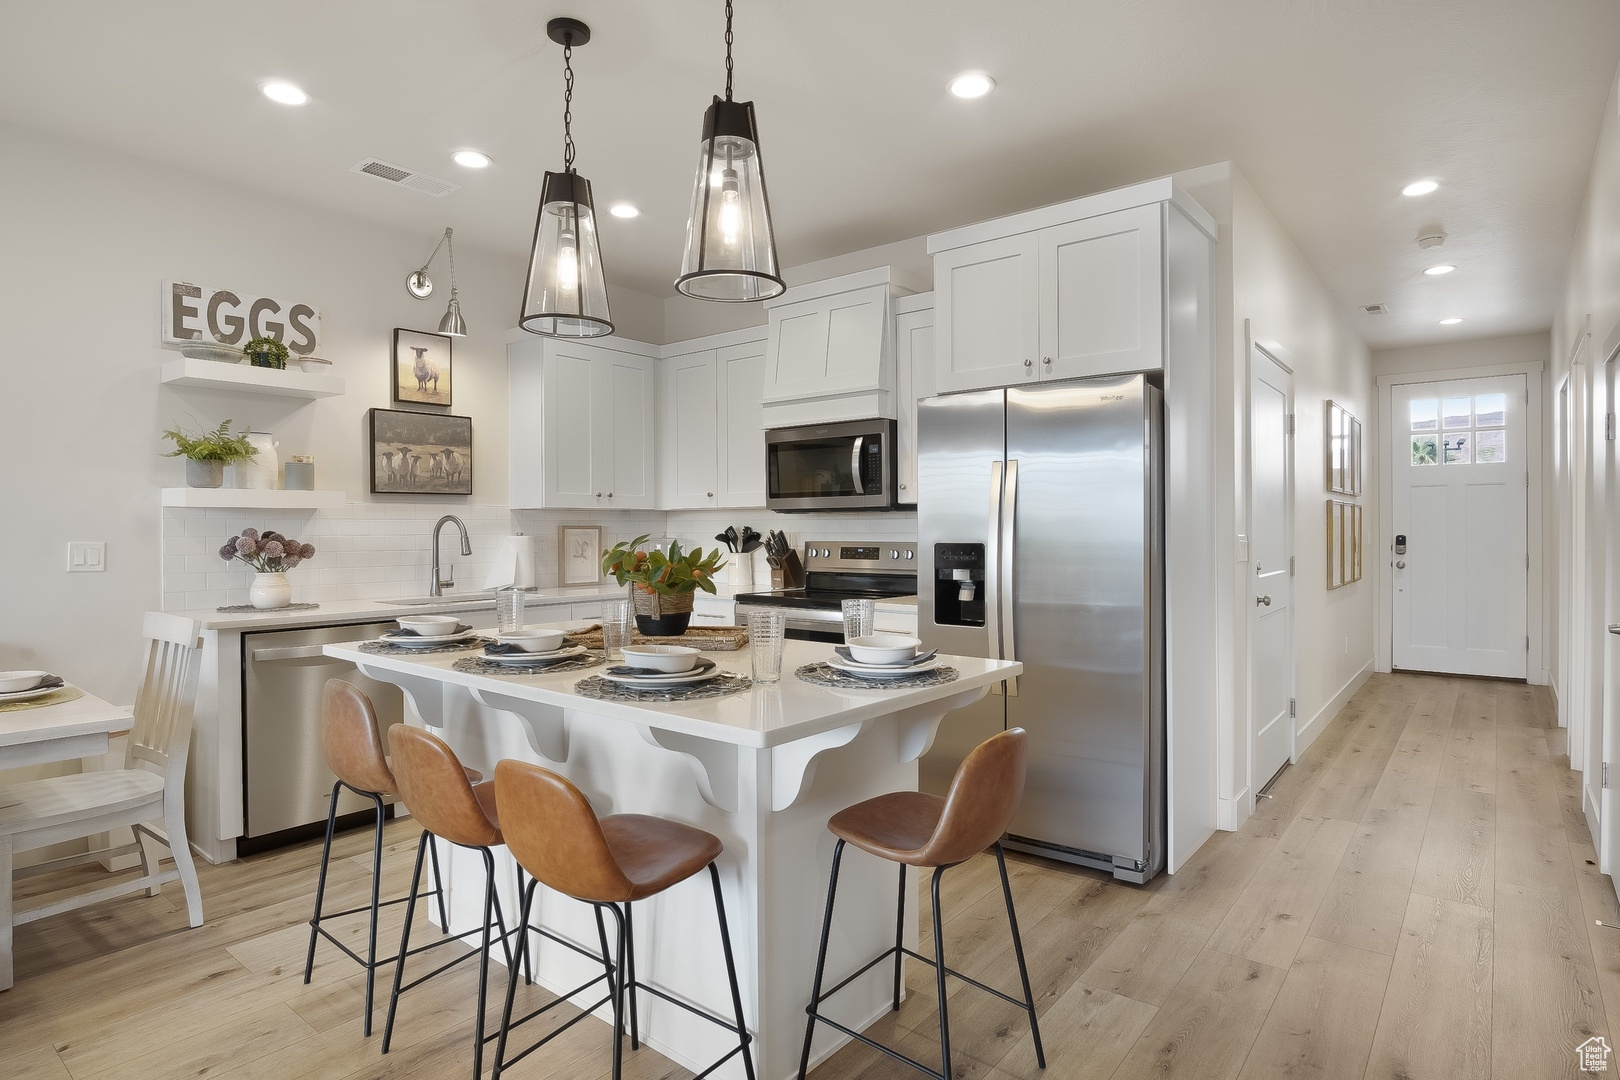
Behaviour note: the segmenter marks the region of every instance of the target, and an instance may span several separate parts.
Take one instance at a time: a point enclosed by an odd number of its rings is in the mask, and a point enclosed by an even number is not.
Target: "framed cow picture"
[[[398,328],[394,329],[392,400],[399,403],[422,404],[449,407],[452,403],[452,338],[448,335]]]
[[[369,412],[370,490],[376,494],[449,495],[471,495],[473,491],[472,423],[470,417],[372,408]]]

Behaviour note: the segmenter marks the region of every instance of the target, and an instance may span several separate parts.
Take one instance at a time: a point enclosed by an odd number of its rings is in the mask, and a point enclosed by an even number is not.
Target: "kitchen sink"
[[[481,591],[483,592],[454,593],[436,597],[432,596],[423,596],[383,599],[379,603],[392,606],[441,606],[458,605],[469,602],[493,601],[495,597],[494,591]]]

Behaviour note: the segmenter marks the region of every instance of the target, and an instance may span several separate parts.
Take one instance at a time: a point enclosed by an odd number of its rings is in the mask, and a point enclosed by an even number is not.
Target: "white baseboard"
[[[1359,689],[1367,682],[1374,670],[1374,663],[1370,660],[1357,674],[1353,676],[1309,722],[1296,730],[1294,759],[1297,761],[1331,721],[1344,707]]]
[[[1251,813],[1251,808],[1248,788],[1246,785],[1230,798],[1217,798],[1217,829],[1224,831],[1236,831]]]

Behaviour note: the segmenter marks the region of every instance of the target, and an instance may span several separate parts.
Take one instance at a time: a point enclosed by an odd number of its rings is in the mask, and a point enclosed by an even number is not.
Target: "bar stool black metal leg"
[[[384,804],[380,794],[368,793],[374,802],[376,818],[370,911],[370,921],[366,970],[365,1018],[363,1028],[363,1035],[369,1038],[372,1033],[372,1018],[376,961],[376,949],[380,903],[381,867],[384,836],[385,815]]]
[[[335,829],[336,805],[341,785],[340,781],[333,785],[330,801],[328,818],[320,866],[313,914],[310,923],[310,937],[303,980],[306,985],[310,983],[324,899],[324,892],[328,871],[331,847]]]
[[[602,904],[593,905],[598,929],[602,956],[610,992],[615,984],[614,967],[602,912]]]
[[[947,972],[944,951],[940,892],[940,888],[944,867],[939,867],[934,870],[931,896],[936,978],[942,1061],[941,1075],[946,1078],[952,1077],[946,983]]]
[[[409,895],[407,899],[405,919],[401,937],[400,950],[395,963],[394,978],[381,1049],[384,1054],[389,1052],[398,1003],[400,997],[405,965],[425,854],[433,842],[431,834],[424,829],[419,840]]]
[[[506,1060],[506,1050],[517,986],[518,971],[514,968],[509,970],[507,989],[496,1047],[496,1053],[491,1080],[499,1080]],[[528,929],[535,889],[539,882],[532,879],[520,892],[519,926],[524,934],[524,952],[527,957]],[[604,933],[604,958],[606,955],[605,937]]]
[[[626,944],[626,962],[628,971],[627,994],[627,1002],[632,1050],[640,1050],[639,1027],[636,983],[635,946],[633,916],[633,904],[627,901],[624,905]]]
[[[437,901],[440,918],[440,927],[443,932],[448,933],[450,929],[448,919],[446,891],[440,866],[440,862],[436,839],[430,841],[429,851],[432,865],[434,889],[437,895]]]
[[[807,1009],[808,1017],[799,1073],[800,1080],[806,1080],[817,1011],[821,1001],[824,971],[842,855],[845,847],[845,841],[840,838],[835,845],[822,933],[820,940],[811,1000]]]
[[[1023,949],[1015,912],[1002,845],[998,842],[993,847],[998,864],[1011,933],[1020,974],[1038,1065],[1042,1069],[1047,1067]]]
[[[531,952],[529,948],[529,937],[527,911],[525,910],[523,917],[516,927],[519,937],[519,949],[518,956],[523,969],[525,985],[533,985]],[[517,893],[521,904],[528,891],[524,870],[519,865],[516,870]]]
[[[755,1074],[745,1021],[724,903],[720,878],[716,864],[711,861],[708,866],[713,888],[724,956],[726,964],[736,1023],[747,1080],[755,1080]]]
[[[902,862],[899,866],[899,879],[895,944],[895,968],[894,972],[892,1010],[898,1012],[901,1004],[900,999],[902,986],[903,940],[905,922],[907,865]]]
[[[627,941],[625,920],[617,904],[608,904],[607,906],[613,913],[616,925],[616,949],[613,967],[615,975],[612,985],[613,1013],[613,1040],[611,1080],[622,1080],[624,1021],[623,999],[626,979]]]
[[[477,1080],[481,1077],[487,997],[487,985],[491,939],[491,920],[494,915],[496,903],[495,892],[496,887],[493,855],[487,847],[480,850],[484,860],[486,872],[486,886],[483,913],[483,931],[481,939],[479,966],[479,983],[475,1026],[473,1079]]]

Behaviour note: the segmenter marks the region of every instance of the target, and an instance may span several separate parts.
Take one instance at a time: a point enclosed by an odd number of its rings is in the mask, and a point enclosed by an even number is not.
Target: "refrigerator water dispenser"
[[[985,544],[934,544],[934,561],[936,576],[934,595],[935,609],[934,621],[941,625],[981,627],[985,625]]]

